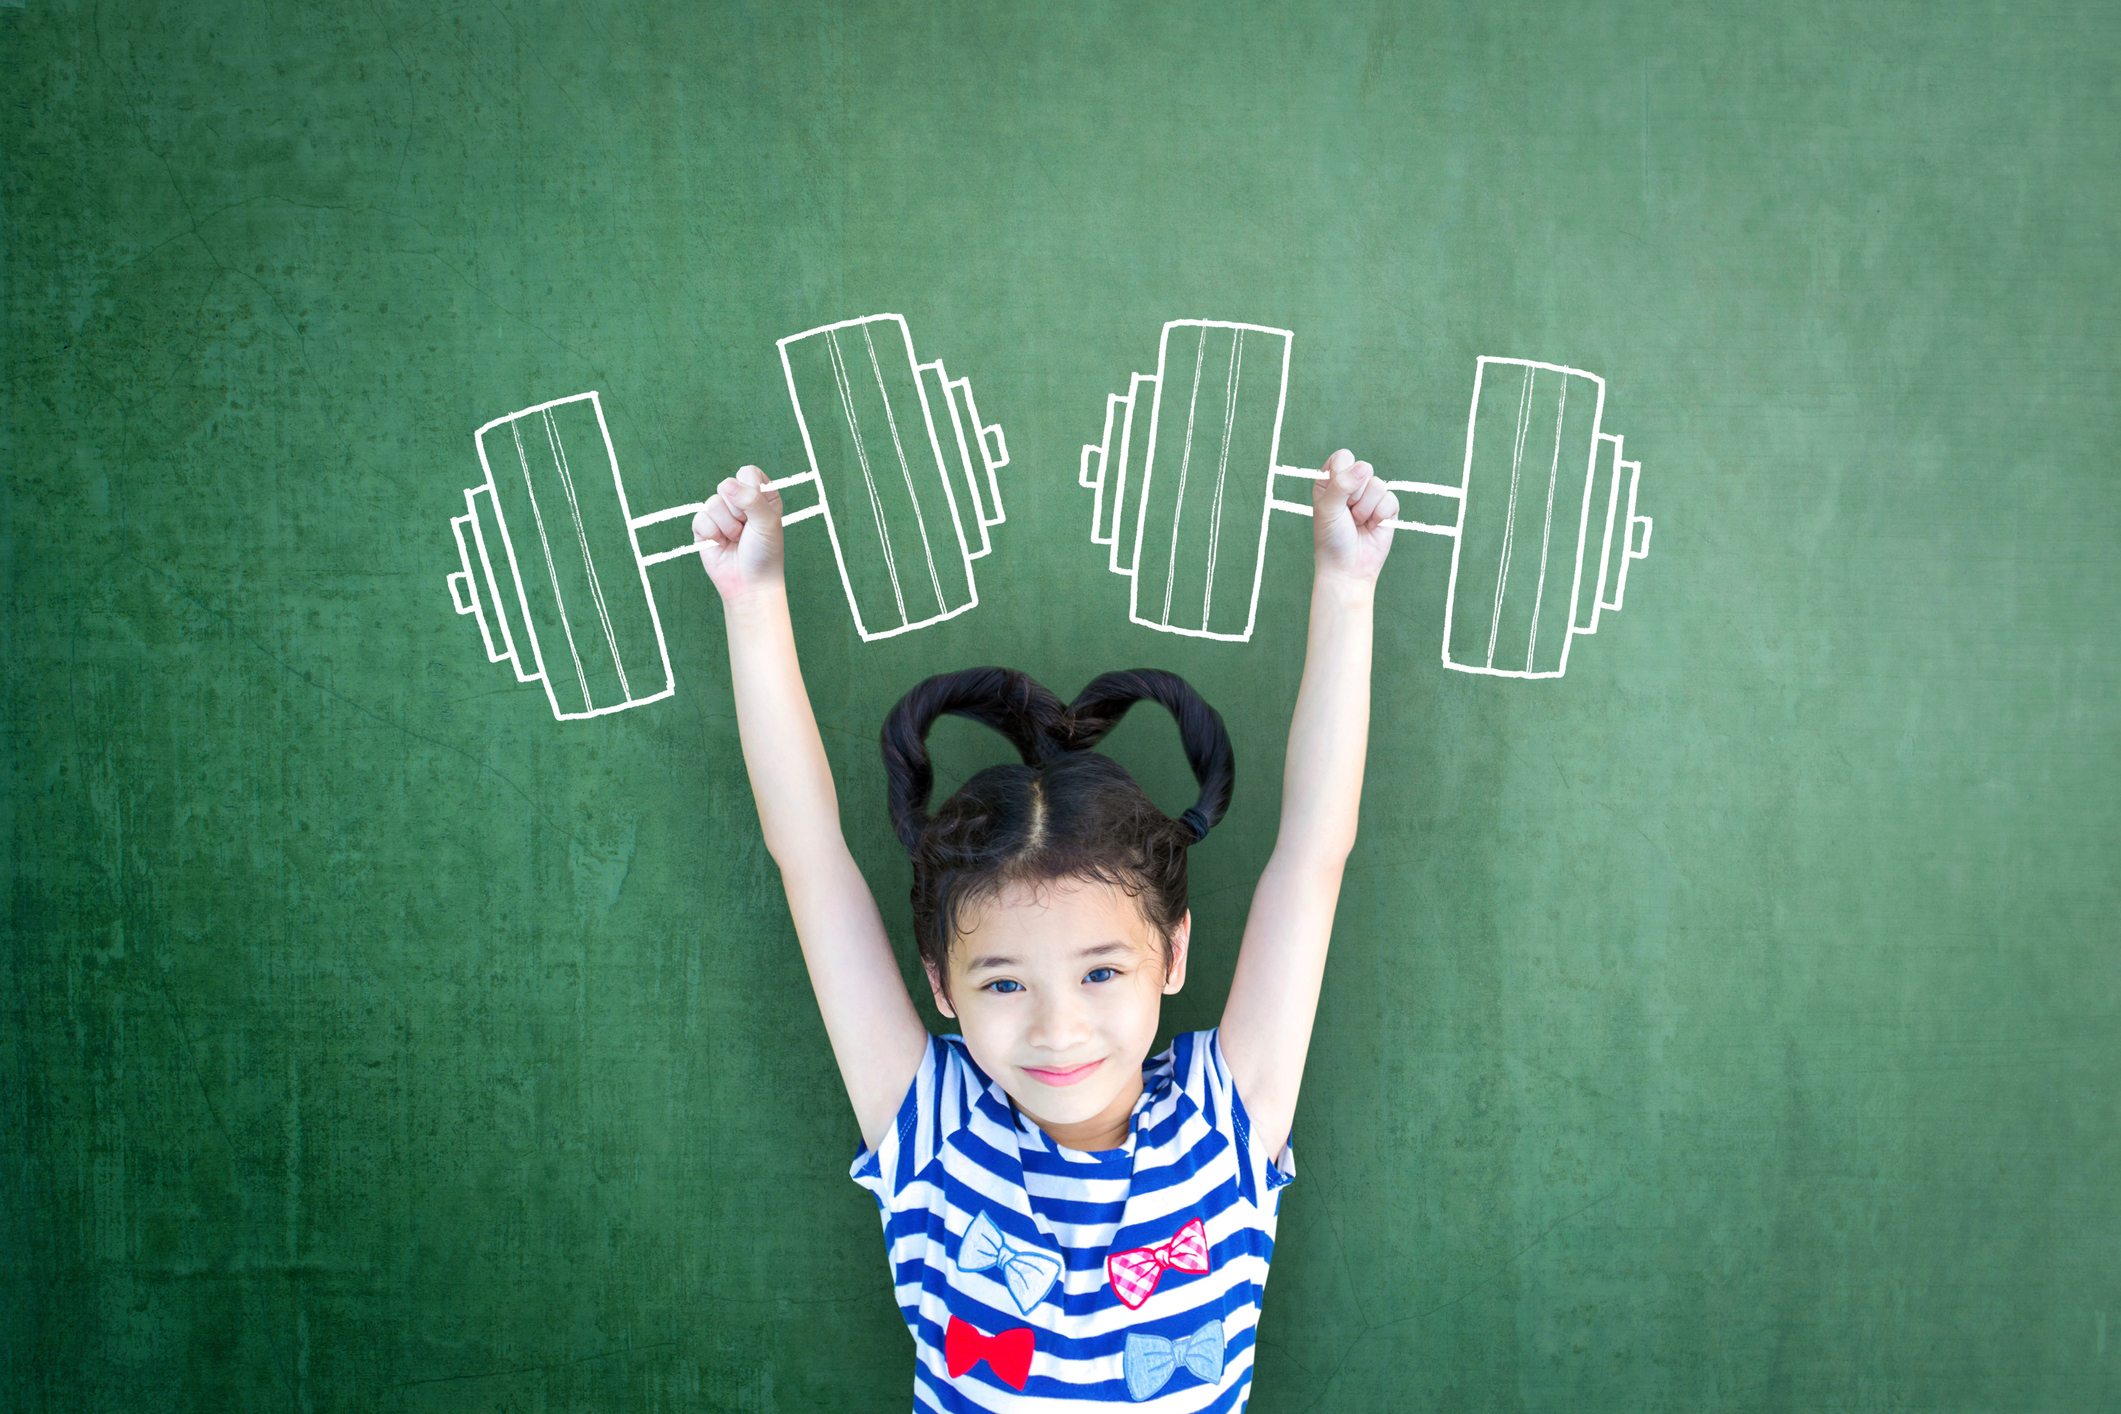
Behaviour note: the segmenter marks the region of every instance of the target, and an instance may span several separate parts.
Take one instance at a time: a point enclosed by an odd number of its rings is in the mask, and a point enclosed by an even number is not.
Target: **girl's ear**
[[[942,1015],[951,1019],[957,1019],[954,1011],[945,993],[940,972],[934,964],[924,962],[924,968],[937,1008]]]
[[[1191,914],[1189,909],[1174,930],[1171,941],[1171,962],[1162,989],[1163,994],[1170,995],[1179,992],[1185,981],[1190,935]]]

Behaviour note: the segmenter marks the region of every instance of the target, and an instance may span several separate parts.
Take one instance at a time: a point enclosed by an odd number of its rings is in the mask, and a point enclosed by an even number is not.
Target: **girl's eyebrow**
[[[1112,955],[1130,955],[1135,951],[1131,945],[1123,941],[1114,940],[1079,950],[1076,955],[1077,960]],[[988,968],[1007,968],[1021,965],[1019,959],[998,955],[983,955],[969,960],[967,971],[977,971]]]

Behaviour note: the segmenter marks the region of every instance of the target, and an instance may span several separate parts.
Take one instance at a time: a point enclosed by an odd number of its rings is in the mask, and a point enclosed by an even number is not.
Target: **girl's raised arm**
[[[734,694],[743,751],[766,842],[779,867],[815,995],[866,1146],[873,1147],[889,1126],[921,1063],[929,1038],[905,986],[872,893],[844,842],[831,773],[800,672],[783,578],[781,500],[758,467],[747,466],[722,483],[693,523],[703,563],[725,605]]]
[[[1306,660],[1286,754],[1282,812],[1276,845],[1255,892],[1220,1030],[1222,1048],[1249,1116],[1269,1155],[1279,1155],[1293,1121],[1345,862],[1354,844],[1366,751],[1375,580],[1390,547],[1397,502],[1371,469],[1344,449],[1330,457],[1313,495],[1315,572]]]

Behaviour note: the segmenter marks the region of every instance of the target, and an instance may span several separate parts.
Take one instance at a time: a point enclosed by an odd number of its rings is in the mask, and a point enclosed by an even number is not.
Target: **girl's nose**
[[[1027,1039],[1031,1045],[1040,1049],[1063,1053],[1079,1045],[1092,1034],[1087,1015],[1079,999],[1068,993],[1056,997],[1050,995],[1041,999],[1034,1008]]]

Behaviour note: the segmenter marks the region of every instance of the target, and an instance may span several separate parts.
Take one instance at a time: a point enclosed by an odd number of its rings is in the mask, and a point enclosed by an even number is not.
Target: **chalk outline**
[[[579,720],[652,703],[675,693],[666,642],[647,567],[697,553],[697,544],[687,543],[649,555],[642,552],[639,533],[650,526],[696,515],[707,504],[701,500],[638,516],[633,515],[597,390],[541,402],[485,423],[473,433],[485,479],[465,492],[466,512],[450,521],[461,567],[445,577],[456,613],[475,616],[489,662],[509,662],[519,682],[541,682],[556,719]],[[969,377],[952,378],[941,359],[918,362],[904,316],[886,313],[822,325],[777,341],[790,398],[801,430],[810,470],[766,483],[775,491],[807,483],[817,487],[817,502],[783,515],[784,526],[823,516],[851,614],[863,641],[875,641],[955,617],[979,604],[973,561],[991,554],[990,527],[1006,522],[998,473],[1010,460],[1005,432],[999,424],[982,424]],[[838,331],[860,328],[885,404],[894,450],[912,498],[939,606],[943,597],[911,469],[869,328],[886,321],[896,324],[913,376],[932,453],[966,570],[969,602],[933,617],[872,633],[862,620],[788,355],[788,345],[818,335],[827,337],[837,377],[845,378]],[[665,685],[653,694],[636,696],[613,630],[606,595],[582,523],[576,486],[551,410],[586,400],[595,414],[654,632]],[[625,699],[598,707],[591,693],[559,582],[551,541],[533,484],[520,424],[538,415],[569,507],[596,611]],[[529,599],[510,531],[499,511],[498,486],[485,444],[485,435],[506,424],[514,441],[561,625],[583,700],[583,710],[563,709],[527,608]],[[525,642],[518,643],[496,573],[480,498],[508,565]],[[979,540],[972,548],[944,452],[946,431],[956,451]],[[879,503],[872,507],[896,595],[900,586]],[[859,429],[853,428],[866,480],[872,475]],[[950,421],[939,427],[934,403],[939,399]],[[853,420],[852,401],[842,396],[842,410]],[[521,651],[527,645],[532,664],[526,668]],[[977,445],[980,466],[976,471],[971,451]]]
[[[1545,545],[1531,631],[1528,636],[1525,670],[1493,667],[1497,625],[1507,584],[1508,548],[1499,563],[1486,664],[1460,664],[1449,657],[1463,540],[1455,536],[1441,647],[1442,664],[1452,670],[1480,675],[1525,679],[1546,679],[1564,676],[1574,638],[1596,633],[1600,610],[1620,611],[1629,561],[1648,557],[1653,519],[1635,514],[1641,464],[1622,459],[1623,437],[1602,432],[1605,379],[1585,370],[1542,361],[1479,355],[1468,417],[1465,455],[1460,485],[1462,530],[1464,493],[1470,486],[1481,394],[1490,364],[1525,369],[1513,459],[1511,504],[1505,531],[1506,542],[1514,536],[1517,480],[1536,377],[1542,371],[1591,380],[1596,389],[1591,445],[1588,449],[1567,631],[1555,670],[1546,673],[1532,670],[1545,577]],[[1600,456],[1610,442],[1611,467],[1606,528],[1600,553],[1600,579],[1593,593],[1588,625],[1578,623],[1591,504],[1599,481]],[[1567,385],[1556,413],[1556,442],[1550,468],[1546,523],[1550,534]],[[1622,527],[1622,543],[1612,602],[1603,601],[1607,573],[1612,569],[1613,529]],[[1623,469],[1626,474],[1626,517],[1616,520]],[[1641,548],[1635,546],[1635,526],[1641,525]]]
[[[1574,637],[1596,633],[1601,610],[1620,611],[1629,562],[1648,557],[1653,520],[1636,512],[1641,464],[1623,458],[1624,439],[1602,431],[1605,379],[1560,363],[1482,355],[1477,358],[1460,482],[1456,485],[1384,478],[1384,486],[1398,494],[1447,498],[1456,504],[1451,523],[1394,517],[1390,528],[1448,537],[1453,545],[1440,655],[1446,669],[1514,679],[1563,677]],[[1130,579],[1129,621],[1159,631],[1220,641],[1248,642],[1254,630],[1266,554],[1267,518],[1278,510],[1311,517],[1311,505],[1278,497],[1275,476],[1322,480],[1324,472],[1283,465],[1278,459],[1294,338],[1290,330],[1234,321],[1179,319],[1163,324],[1156,373],[1132,373],[1127,392],[1108,394],[1101,440],[1082,445],[1077,485],[1092,492],[1091,541],[1110,546],[1107,569]],[[1540,370],[1592,380],[1596,393],[1567,629],[1556,670],[1532,671],[1544,594],[1568,386],[1565,380],[1557,413],[1542,531],[1542,558],[1524,670],[1492,666],[1516,520],[1515,510],[1535,378]],[[1213,567],[1220,536],[1220,507],[1243,338],[1248,331],[1284,339],[1278,399],[1268,457],[1268,483],[1248,617],[1243,633],[1215,633],[1205,627],[1212,613]],[[1524,368],[1503,553],[1499,567],[1486,664],[1461,664],[1450,657],[1465,517],[1482,389],[1490,364]],[[1206,329],[1234,330],[1224,432],[1201,629],[1169,624],[1177,534],[1191,450]],[[1180,473],[1182,494],[1175,506],[1163,618],[1150,620],[1140,613],[1138,572],[1146,529],[1144,510],[1153,473],[1172,329],[1200,329]],[[1591,503],[1609,443],[1606,528],[1587,622],[1578,624]],[[1121,554],[1133,461],[1133,433],[1144,385],[1154,387],[1139,487],[1132,488],[1136,526],[1131,557],[1123,564]],[[1613,531],[1622,532],[1616,566]],[[1113,463],[1114,431],[1118,432],[1118,461]]]
[[[1160,632],[1230,642],[1248,642],[1255,630],[1269,519],[1276,510],[1311,517],[1312,506],[1277,496],[1275,476],[1317,481],[1324,473],[1280,463],[1279,454],[1295,335],[1290,330],[1238,321],[1176,319],[1162,325],[1156,373],[1133,373],[1127,393],[1108,394],[1102,440],[1082,445],[1077,484],[1093,491],[1091,540],[1112,547],[1107,568],[1130,579],[1129,620]],[[1229,439],[1233,424],[1245,333],[1275,336],[1282,341],[1276,406],[1266,468],[1267,482],[1246,625],[1242,633],[1218,633],[1204,627],[1212,619],[1213,573],[1222,534],[1220,508],[1228,471]],[[1183,508],[1183,489],[1190,467],[1200,374],[1208,329],[1229,329],[1234,331],[1223,430],[1210,538],[1209,569],[1203,596],[1202,628],[1169,624],[1178,527]],[[1140,612],[1138,568],[1147,523],[1142,513],[1152,480],[1173,329],[1200,330],[1180,472],[1181,493],[1174,510],[1164,612],[1160,620],[1146,617]],[[1132,491],[1136,527],[1132,558],[1121,564],[1121,541],[1133,464],[1133,431],[1144,385],[1153,386],[1145,454],[1138,484]],[[1387,522],[1392,528],[1455,536],[1462,521],[1462,488],[1411,480],[1385,480],[1384,485],[1396,492],[1440,496],[1460,501],[1452,525],[1400,519]],[[1116,418],[1120,442],[1117,466],[1111,459]]]
[[[940,358],[924,364],[917,359],[905,317],[894,312],[825,324],[776,341],[792,405],[795,410],[810,470],[768,484],[775,489],[807,482],[816,486],[819,502],[784,518],[785,525],[823,513],[850,612],[863,641],[876,641],[935,624],[977,607],[979,598],[972,561],[992,551],[987,527],[1005,523],[997,471],[1010,463],[1006,438],[999,424],[981,425],[968,378],[951,379]],[[891,424],[894,444],[930,561],[939,609],[945,600],[932,565],[932,548],[903,447],[867,326],[886,321],[894,322],[913,374],[936,471],[947,501],[965,570],[969,597],[966,603],[915,622],[904,612],[900,582],[879,503],[872,497],[872,512],[903,621],[899,626],[872,631],[863,619],[852,586],[835,516],[831,514],[808,419],[796,383],[788,350],[791,344],[822,335],[836,363],[840,356],[837,332],[861,327]],[[932,372],[943,397],[979,535],[979,550],[971,549],[937,426],[926,375]],[[983,498],[972,465],[964,425],[969,417],[988,484],[988,495]],[[861,434],[853,424],[851,401],[842,393],[841,404],[862,461],[865,481],[874,487]]]
[[[661,700],[674,694],[666,641],[646,571],[649,560],[641,555],[637,530],[654,518],[633,518],[598,392],[592,391],[555,399],[488,421],[473,434],[485,480],[464,492],[467,512],[451,521],[463,568],[446,577],[457,614],[475,614],[490,662],[509,661],[519,682],[541,681],[556,719],[578,721]],[[517,425],[511,427],[552,581],[555,602],[573,659],[586,710],[563,710],[545,662],[543,648],[527,610],[528,601],[519,561],[505,519],[500,515],[497,485],[484,440],[489,431],[537,414],[557,446],[557,435],[550,409],[584,401],[591,405],[605,449],[653,629],[664,678],[664,688],[650,695],[634,696],[626,675],[581,524],[572,478],[557,452],[554,461],[566,490],[607,641],[626,699],[599,707],[594,704],[575,646],[543,522],[530,481],[530,470]],[[482,495],[498,532],[516,594],[515,604],[535,665],[527,672],[510,625],[479,511]],[[497,651],[486,613],[481,610],[479,588],[469,572],[473,561],[463,535],[468,522],[503,645]]]

